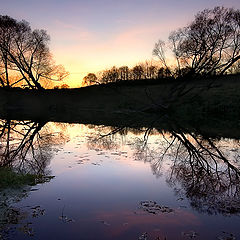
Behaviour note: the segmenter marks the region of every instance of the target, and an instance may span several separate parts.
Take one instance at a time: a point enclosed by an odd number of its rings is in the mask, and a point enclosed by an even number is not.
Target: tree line
[[[159,79],[172,77],[169,71],[165,68],[158,64],[154,63],[151,61],[146,61],[146,62],[138,64],[131,68],[127,66],[123,66],[119,67],[113,66],[112,68],[101,71],[96,74],[92,73],[87,74],[83,79],[82,85],[87,86],[95,84],[106,84],[112,82],[124,81],[131,80],[152,79]]]

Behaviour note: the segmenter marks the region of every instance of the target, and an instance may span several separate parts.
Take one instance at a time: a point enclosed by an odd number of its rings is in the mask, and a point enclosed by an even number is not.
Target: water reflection
[[[173,186],[180,184],[183,189],[184,189],[186,197],[190,199],[191,205],[199,211],[211,214],[221,213],[226,214],[234,214],[239,213],[240,209],[239,172],[239,162],[233,160],[227,157],[227,149],[220,145],[220,141],[218,140],[211,139],[189,133],[188,135],[181,133],[172,132],[171,140],[172,140],[168,147],[172,151],[171,153],[174,158],[170,174],[169,172],[168,182]],[[227,143],[221,140],[221,144]]]
[[[178,125],[175,124],[168,129],[172,130],[165,132],[160,129],[155,129],[151,128],[134,130],[127,128],[115,128],[101,129],[101,134],[92,138],[89,142],[95,144],[89,144],[90,147],[100,147],[104,149],[110,149],[109,146],[120,146],[115,143],[122,139],[127,143],[126,136],[130,133],[134,133],[136,137],[132,140],[131,145],[134,150],[135,159],[150,163],[153,174],[159,177],[167,169],[162,169],[165,161],[169,166],[166,180],[169,185],[174,188],[177,195],[179,195],[179,200],[183,196],[188,198],[192,207],[200,212],[205,212],[209,214],[239,214],[240,210],[240,161],[239,140],[219,139],[215,139],[208,137],[204,137],[199,133],[186,133],[187,131]],[[155,145],[152,147],[148,140],[153,136],[155,137]],[[137,137],[136,134],[142,134],[142,137]],[[117,133],[121,138],[116,137]],[[156,141],[156,135],[158,135],[158,139]]]
[[[53,129],[49,123],[47,126],[46,122],[23,121],[5,120],[0,120],[0,167],[5,169],[6,168],[19,174],[33,174],[35,176],[35,184],[47,182],[51,180],[50,169],[47,168],[50,163],[51,159],[54,155],[55,151],[54,147],[61,145],[68,139],[64,132],[54,133]],[[18,207],[15,206],[16,203],[21,201],[29,196],[30,192],[38,190],[32,186],[24,185],[15,186],[10,184],[9,186],[1,187],[0,190],[0,239],[9,239],[12,233],[17,229],[25,235],[32,236],[34,235],[34,229],[32,225],[31,219],[44,215],[45,211],[41,206],[37,205]],[[62,128],[65,125],[61,125]]]
[[[67,137],[64,133],[64,131],[58,133],[54,133],[49,124],[47,126],[45,122],[24,121],[4,120],[0,120],[0,167],[9,167],[19,172],[24,173],[28,173],[40,175],[45,175],[49,174],[47,168],[54,153],[53,148],[54,146],[62,144],[66,141]]]
[[[77,239],[81,238],[92,239],[121,239],[189,239],[201,236],[201,239],[215,239],[219,231],[226,230],[236,234],[238,221],[237,217],[240,211],[239,186],[239,140],[214,138],[204,136],[198,131],[188,131],[175,123],[168,126],[167,131],[159,128],[148,128],[110,127],[103,126],[37,122],[29,121],[15,121],[1,120],[1,166],[9,166],[17,171],[41,174],[47,174],[51,171],[57,177],[48,184],[37,187],[38,191],[25,190],[25,195],[20,195],[19,199],[22,204],[7,204],[8,211],[12,214],[12,210],[19,213],[20,219],[16,220],[19,229],[29,235],[34,234],[39,239],[49,238],[58,239]],[[26,239],[19,232],[15,239]],[[215,226],[215,230],[209,229],[211,223]],[[226,223],[226,216],[231,216],[230,220]],[[217,219],[221,219],[222,223],[215,223]],[[34,215],[43,216],[36,220]],[[59,229],[52,233],[52,229]]]

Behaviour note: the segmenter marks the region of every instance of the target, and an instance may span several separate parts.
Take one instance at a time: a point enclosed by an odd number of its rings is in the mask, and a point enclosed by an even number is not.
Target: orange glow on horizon
[[[52,39],[51,48],[53,54],[58,64],[62,64],[70,74],[67,80],[63,81],[71,87],[80,87],[83,77],[90,73],[96,73],[110,68],[114,66],[118,67],[127,66],[131,68],[138,64],[152,59],[152,51],[155,43],[160,36],[166,40],[170,29],[175,28],[176,23],[169,21],[168,24],[160,24],[156,23],[151,25],[139,26],[130,26],[114,34],[109,34],[106,38],[102,39],[102,37],[87,29],[84,29],[84,34],[74,26],[69,26],[61,22],[56,23],[58,27],[61,27],[61,31],[56,29],[53,33],[54,38]],[[66,31],[66,35],[62,33]]]
[[[103,61],[99,63],[98,62],[94,63],[92,61],[90,65],[86,64],[88,63],[82,64],[77,62],[77,61],[73,63],[74,62],[68,63],[69,62],[63,63],[65,62],[60,59],[58,60],[65,68],[69,73],[69,76],[57,85],[61,85],[65,83],[69,85],[71,89],[72,88],[75,88],[82,87],[82,81],[85,76],[90,73],[93,73],[97,75],[98,73],[105,70],[110,69],[114,66],[116,67],[127,66],[130,68],[134,67],[134,66],[139,64],[144,63],[147,61],[151,61],[155,64],[161,63],[156,59],[152,59],[154,58],[149,59],[145,58],[140,60],[136,58],[135,60],[129,61],[124,61],[124,57],[123,59],[119,59],[118,61],[110,61],[111,63],[107,62],[109,61],[103,62]],[[175,64],[175,60],[171,57],[169,57],[168,62],[170,67],[174,66]]]
[[[124,60],[117,62],[119,63],[114,64],[110,64],[107,62],[103,62],[100,64],[96,63],[94,67],[93,63],[92,66],[83,65],[79,64],[76,62],[75,64],[71,64],[65,63],[59,59],[58,62],[61,62],[64,66],[66,70],[70,73],[68,77],[58,84],[56,85],[61,85],[65,83],[67,84],[72,88],[74,88],[81,87],[83,78],[89,73],[93,73],[97,75],[100,72],[113,67],[114,66],[119,67],[123,66],[127,66],[131,68],[140,63],[144,62],[149,59],[144,59],[141,61],[136,59],[136,61],[126,63]]]

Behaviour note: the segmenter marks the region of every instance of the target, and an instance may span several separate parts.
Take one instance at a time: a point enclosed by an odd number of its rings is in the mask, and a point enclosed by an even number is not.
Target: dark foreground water
[[[240,205],[239,165],[240,141],[232,139],[217,139],[207,138],[195,133],[184,133],[180,130],[176,131],[164,132],[154,129],[139,129],[119,128],[88,125],[56,123],[37,123],[29,121],[11,121],[1,120],[1,136],[0,154],[2,162],[9,161],[11,166],[17,171],[44,174],[55,177],[45,182],[31,187],[27,186],[16,189],[2,189],[0,195],[1,199],[0,228],[1,232],[0,239],[95,239],[99,240],[116,239],[146,239],[151,240],[162,239],[217,239],[224,240],[239,239],[240,235],[239,221]]]

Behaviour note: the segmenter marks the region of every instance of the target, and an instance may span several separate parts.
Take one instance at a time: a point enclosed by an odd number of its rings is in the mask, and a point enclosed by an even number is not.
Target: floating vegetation
[[[45,215],[45,209],[42,209],[40,205],[32,206],[19,207],[13,206],[18,202],[27,197],[30,192],[34,192],[40,189],[31,187],[39,183],[49,182],[54,176],[45,176],[33,174],[24,174],[15,172],[9,168],[1,168],[0,171],[0,228],[0,239],[9,239],[9,236],[17,229],[25,234],[29,236],[34,236],[34,231],[32,223],[30,222],[30,218],[36,218]]]
[[[74,222],[74,220],[70,218],[67,217],[67,216],[61,215],[63,216],[59,216],[59,218],[62,222],[67,223]]]
[[[69,216],[64,215],[65,205],[64,203],[62,210],[61,216],[59,216],[59,219],[64,223],[66,223],[75,222],[75,220],[68,217]],[[59,197],[58,200],[61,200]]]
[[[138,240],[147,240],[147,234],[148,236],[147,232],[143,232],[145,233],[142,233],[140,237],[139,236]]]
[[[148,213],[153,214],[166,213],[170,213],[174,211],[174,210],[166,206],[162,206],[158,204],[154,201],[148,200],[144,201],[141,201],[139,206],[139,210],[140,209]]]
[[[98,163],[93,163],[95,162],[91,163],[93,165],[100,166],[100,164]]]
[[[216,238],[219,240],[234,240],[237,238],[231,233],[227,233],[229,232],[222,231],[222,234]]]
[[[30,236],[34,236],[34,231],[31,225],[33,224],[29,222],[25,224],[20,227],[19,230],[21,231],[25,234]]]
[[[100,222],[104,224],[106,226],[110,226],[110,223],[109,223],[104,220],[100,220]]]
[[[32,210],[32,217],[35,218],[40,217],[38,216],[43,216],[45,213],[45,209],[43,209],[39,206],[36,206],[31,208]]]
[[[79,160],[78,162],[77,160],[77,164],[84,164],[84,161],[83,160]]]
[[[42,209],[40,205],[35,206],[15,207],[14,204],[22,199],[26,197],[31,188],[30,186],[25,186],[17,188],[10,189],[10,188],[2,190],[0,193],[0,200],[1,198],[0,205],[0,239],[9,239],[13,231],[17,229],[25,234],[29,236],[34,236],[34,231],[32,223],[30,220],[32,218],[36,218],[45,215],[45,209]]]
[[[182,236],[187,237],[189,239],[193,239],[197,237],[198,235],[196,232],[191,230],[191,231],[186,232],[182,232]]]
[[[122,154],[119,152],[113,152],[109,154],[119,156]]]

